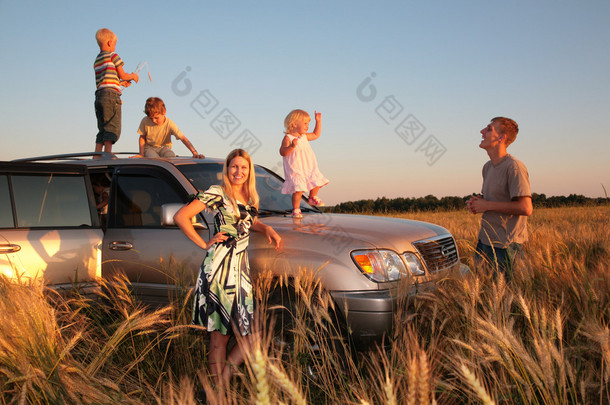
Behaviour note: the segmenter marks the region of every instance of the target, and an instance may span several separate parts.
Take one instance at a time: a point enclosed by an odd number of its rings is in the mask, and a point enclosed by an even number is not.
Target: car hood
[[[295,277],[303,270],[315,272],[327,290],[376,290],[390,287],[387,283],[375,283],[363,275],[352,260],[350,253],[358,249],[391,249],[398,253],[415,250],[411,242],[450,233],[440,226],[424,222],[385,217],[339,214],[313,213],[305,213],[303,219],[294,219],[288,216],[261,216],[260,221],[274,228],[282,238],[282,248],[276,251],[263,234],[256,232],[251,234],[251,244],[248,249],[250,258],[256,270],[274,269],[276,273],[290,275]]]
[[[312,241],[312,239],[321,239],[328,248],[331,243],[343,245],[350,250],[361,248],[375,248],[392,249],[399,252],[414,250],[410,242],[450,233],[444,228],[437,225],[419,221],[387,217],[358,215],[317,213],[310,214],[306,213],[302,219],[294,219],[290,217],[279,216],[261,217],[261,221],[271,226],[285,238],[292,239],[290,235],[298,235],[300,241]]]

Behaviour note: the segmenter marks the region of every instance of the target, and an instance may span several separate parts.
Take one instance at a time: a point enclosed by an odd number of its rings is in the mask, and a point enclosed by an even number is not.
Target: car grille
[[[434,272],[451,267],[459,261],[459,256],[455,242],[452,236],[441,236],[439,237],[431,238],[413,242],[414,246],[420,254],[430,272]]]

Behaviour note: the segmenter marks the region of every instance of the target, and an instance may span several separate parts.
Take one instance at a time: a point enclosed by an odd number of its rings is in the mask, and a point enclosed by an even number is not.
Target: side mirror
[[[174,220],[174,215],[185,205],[180,203],[168,203],[161,206],[162,211],[161,214],[161,225],[168,227],[173,227],[177,226]],[[192,220],[194,228],[202,230],[208,229],[205,223],[197,222],[197,217],[193,217]]]

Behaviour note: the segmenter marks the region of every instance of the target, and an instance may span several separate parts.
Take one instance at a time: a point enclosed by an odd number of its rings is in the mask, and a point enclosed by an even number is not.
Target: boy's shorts
[[[121,131],[121,106],[122,102],[120,98],[120,94],[116,91],[112,89],[102,89],[95,92],[95,111],[97,120],[98,132],[96,138],[96,144],[102,144],[107,141],[111,141],[113,144],[119,139]]]
[[[144,157],[155,158],[162,158],[175,157],[176,155],[170,147],[166,146],[155,147],[146,145],[144,149]]]

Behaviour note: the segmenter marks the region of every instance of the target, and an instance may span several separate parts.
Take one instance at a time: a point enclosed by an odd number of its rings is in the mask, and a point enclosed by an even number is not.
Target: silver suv
[[[93,160],[90,153],[41,157],[0,163],[0,272],[10,277],[44,278],[47,283],[60,288],[82,283],[94,283],[98,279],[120,271],[126,274],[139,298],[147,302],[165,302],[186,274],[189,283],[193,284],[205,253],[194,246],[173,223],[173,214],[198,191],[220,183],[223,161],[219,159],[174,158],[170,159],[121,158],[114,154],[101,153]],[[294,277],[304,270],[314,271],[323,288],[330,293],[352,333],[353,340],[360,344],[379,340],[392,326],[392,315],[399,299],[429,285],[436,275],[452,270],[466,271],[467,267],[460,263],[456,244],[451,234],[443,227],[429,223],[395,218],[324,213],[302,201],[303,218],[299,220],[291,218],[291,196],[281,194],[282,178],[262,166],[256,166],[257,188],[260,195],[260,217],[283,237],[284,247],[278,252],[257,233],[252,234],[249,255],[253,273],[270,270],[275,276]],[[101,178],[107,180],[109,192],[107,214],[98,214],[92,183]],[[204,211],[195,220],[197,229],[206,240],[212,236],[213,217]],[[412,280],[407,288],[401,281],[406,278]]]

